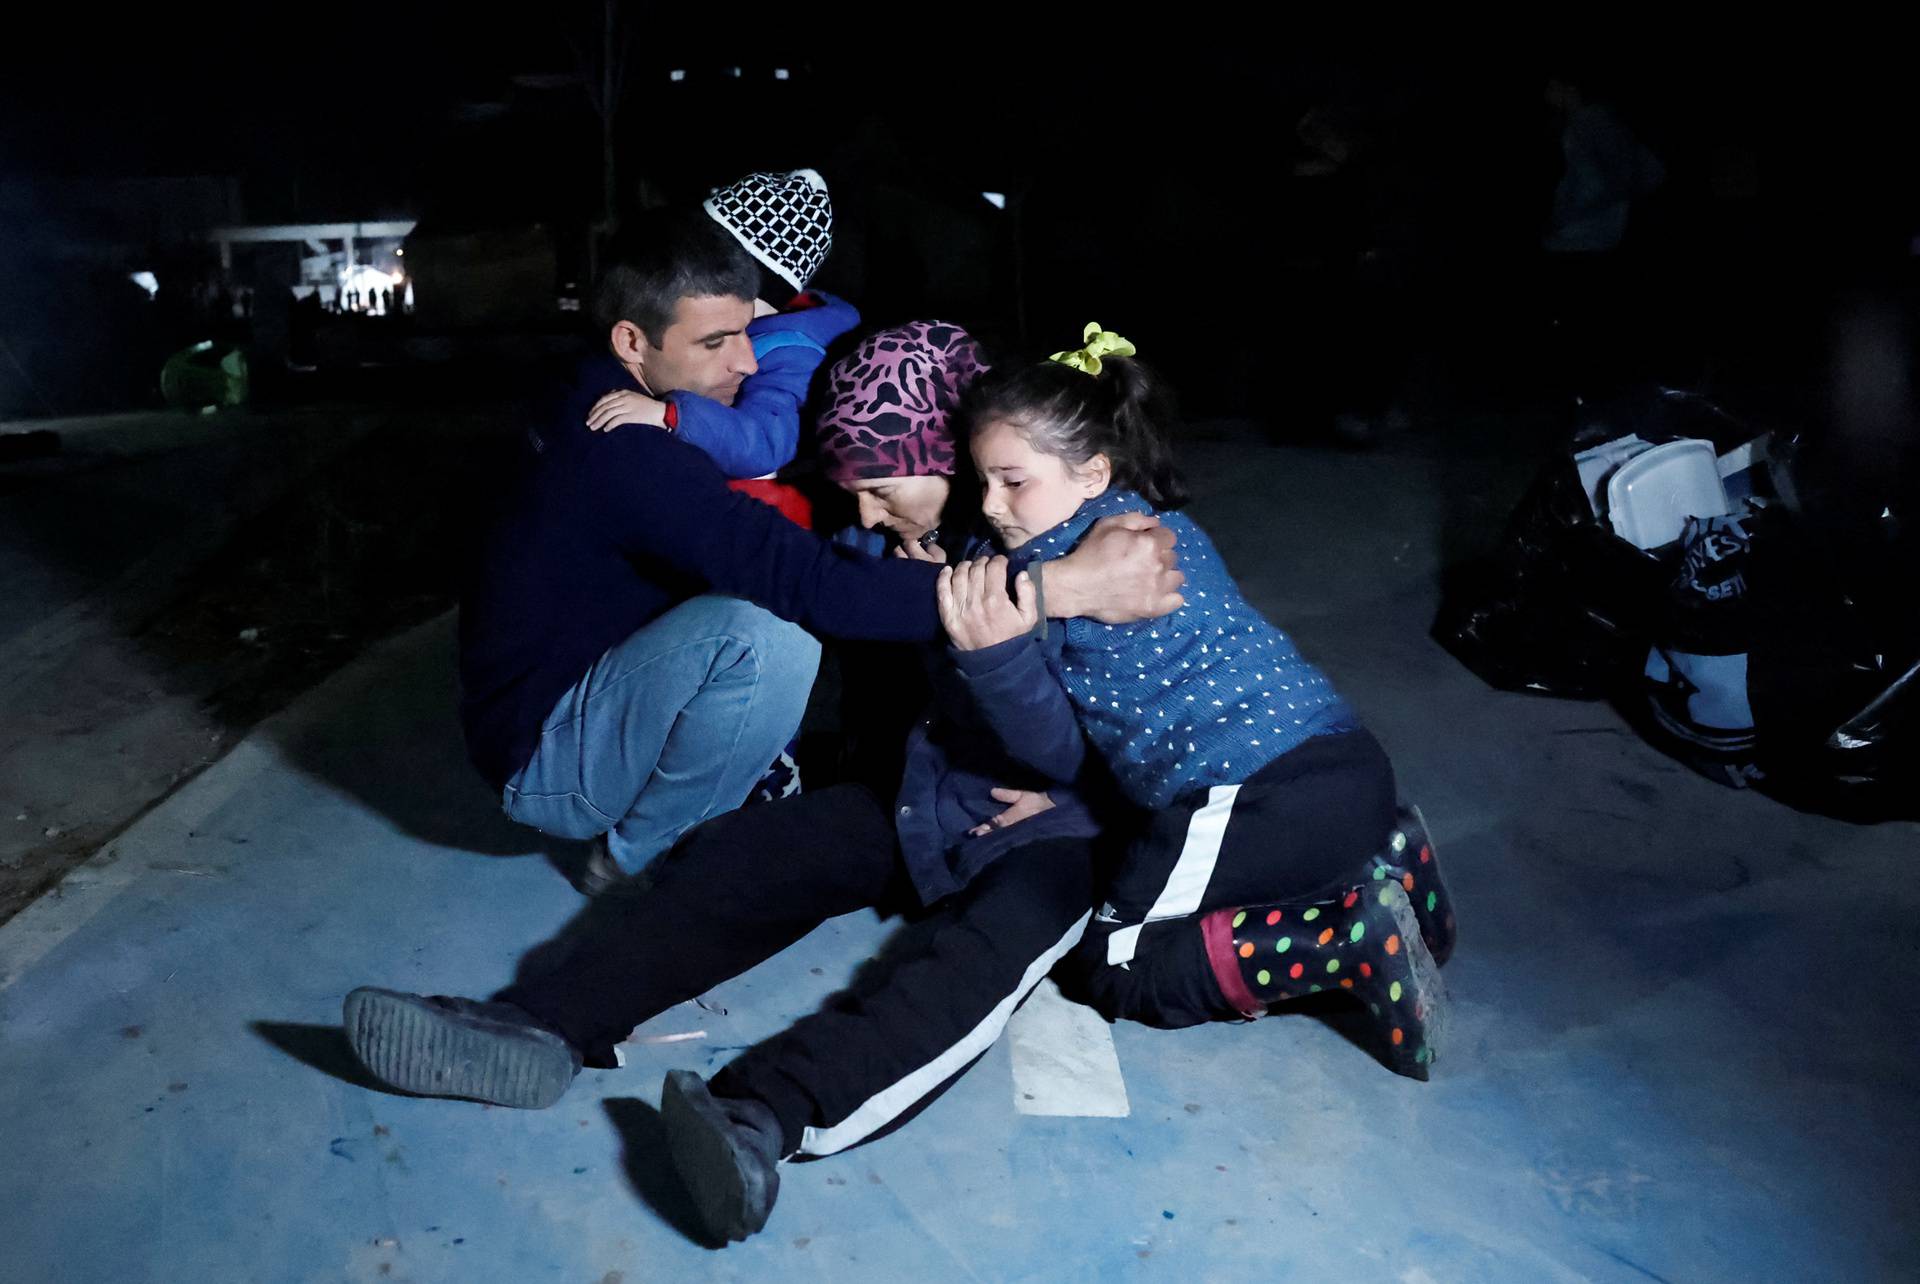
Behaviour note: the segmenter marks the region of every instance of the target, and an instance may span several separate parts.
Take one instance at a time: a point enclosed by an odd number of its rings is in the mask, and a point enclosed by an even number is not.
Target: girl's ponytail
[[[1106,417],[1111,424],[1112,442],[1105,450],[1113,464],[1116,482],[1138,492],[1157,510],[1179,509],[1191,496],[1173,459],[1171,437],[1176,414],[1172,397],[1163,380],[1135,358],[1118,356],[1105,359],[1097,379],[1109,398]]]

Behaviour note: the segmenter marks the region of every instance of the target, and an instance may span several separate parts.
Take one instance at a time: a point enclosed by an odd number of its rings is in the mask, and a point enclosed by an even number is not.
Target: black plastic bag
[[[1862,822],[1920,817],[1920,642],[1898,627],[1883,606],[1860,598],[1860,546],[1826,539],[1778,504],[1743,519],[1693,520],[1637,695],[1616,703],[1649,743],[1719,783],[1755,789],[1801,810]]]
[[[1890,568],[1854,537],[1835,539],[1829,527],[1783,510],[1768,513],[1770,530],[1757,538],[1749,576],[1754,617],[1748,684],[1758,734],[1757,749],[1763,776],[1756,786],[1801,809],[1862,821],[1920,816],[1920,641],[1902,604],[1910,602],[1914,581],[1884,578]]]
[[[1601,698],[1620,691],[1637,677],[1646,659],[1653,620],[1659,609],[1665,576],[1659,559],[1618,538],[1595,517],[1570,452],[1544,468],[1517,505],[1496,552],[1452,574],[1432,631],[1435,638],[1473,672],[1494,687],[1572,698]],[[1575,441],[1576,450],[1593,443],[1584,434]]]
[[[1651,743],[1724,784],[1753,787],[1798,808],[1859,821],[1920,816],[1920,586],[1911,569],[1920,562],[1920,490],[1911,453],[1901,462],[1870,451],[1862,464],[1828,436],[1774,442],[1772,456],[1741,479],[1738,495],[1759,497],[1737,520],[1695,520],[1682,540],[1650,553],[1619,538],[1593,510],[1573,459],[1580,451],[1633,434],[1652,444],[1683,437],[1709,440],[1723,454],[1756,434],[1704,398],[1660,388],[1587,412],[1565,455],[1546,466],[1519,502],[1496,551],[1451,575],[1433,631],[1436,639],[1482,679],[1501,689],[1613,701]]]
[[[1667,611],[1671,563],[1618,537],[1589,501],[1574,459],[1580,452],[1632,434],[1653,445],[1682,438],[1708,439],[1720,453],[1753,439],[1756,433],[1703,396],[1655,386],[1583,410],[1564,456],[1546,466],[1517,506],[1496,552],[1452,573],[1432,634],[1481,679],[1498,688],[1572,698],[1609,698],[1630,690],[1640,679],[1659,624]],[[1765,490],[1765,477],[1752,480],[1752,489]]]

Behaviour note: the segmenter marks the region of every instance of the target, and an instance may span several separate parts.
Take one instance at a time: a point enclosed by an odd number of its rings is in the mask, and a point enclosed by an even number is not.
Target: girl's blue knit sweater
[[[1356,729],[1358,720],[1324,675],[1301,656],[1294,643],[1247,602],[1206,534],[1181,512],[1159,513],[1162,523],[1175,532],[1186,605],[1170,615],[1130,625],[1108,625],[1082,618],[1067,620],[1059,675],[1088,738],[1107,762],[1128,798],[1144,807],[1159,808],[1196,789],[1244,782],[1255,771],[1311,737]],[[1071,551],[1095,521],[1110,514],[1154,511],[1138,493],[1116,487],[1083,504],[1071,518],[1014,551],[1015,566],[1051,560]]]

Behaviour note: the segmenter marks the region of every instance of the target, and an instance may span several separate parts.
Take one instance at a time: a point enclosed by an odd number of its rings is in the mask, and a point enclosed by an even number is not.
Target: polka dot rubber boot
[[[1435,961],[1425,942],[1403,883],[1389,879],[1364,882],[1328,899],[1218,911],[1232,934],[1233,973],[1216,976],[1230,1000],[1251,1014],[1261,1014],[1282,1003],[1314,993],[1345,991],[1367,1007],[1371,1020],[1375,1056],[1396,1073],[1424,1081],[1443,1041],[1448,998]]]
[[[1403,802],[1399,807],[1396,822],[1387,850],[1373,858],[1370,877],[1376,882],[1398,881],[1407,893],[1417,919],[1421,934],[1436,964],[1444,964],[1452,954],[1457,937],[1453,903],[1440,872],[1438,854],[1419,808]]]

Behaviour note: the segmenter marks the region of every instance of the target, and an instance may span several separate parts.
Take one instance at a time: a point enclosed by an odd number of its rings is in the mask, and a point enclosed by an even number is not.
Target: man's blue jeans
[[[704,594],[673,608],[606,652],[556,704],[528,763],[505,786],[503,804],[511,819],[557,837],[585,840],[605,833],[611,856],[628,873],[641,870],[695,824],[738,807],[799,728],[818,667],[820,644],[802,628],[742,599]]]

